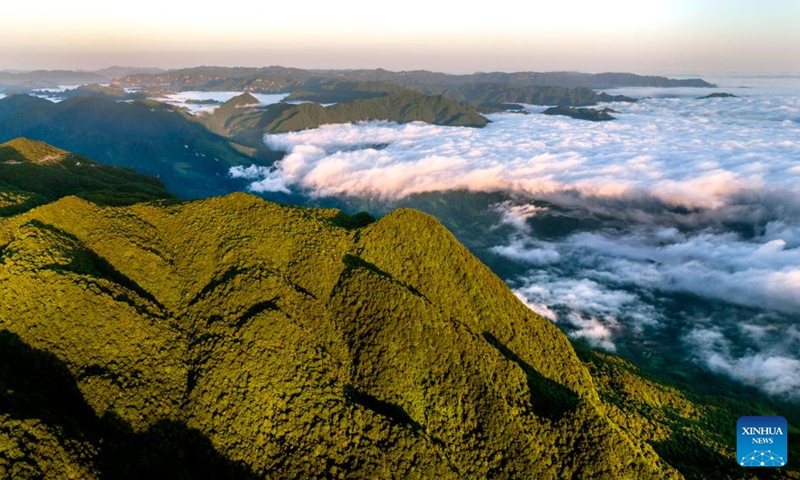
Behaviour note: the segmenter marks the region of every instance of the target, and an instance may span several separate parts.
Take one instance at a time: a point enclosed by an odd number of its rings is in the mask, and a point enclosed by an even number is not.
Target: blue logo
[[[785,418],[777,416],[745,416],[740,418],[737,423],[737,454],[739,466],[748,467],[781,467],[786,465],[788,450],[788,426]]]

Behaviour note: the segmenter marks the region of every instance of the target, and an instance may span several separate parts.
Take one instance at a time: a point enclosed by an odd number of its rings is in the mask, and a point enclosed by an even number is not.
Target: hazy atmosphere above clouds
[[[283,65],[310,68],[386,68],[398,70],[427,69],[452,72],[536,70],[631,71],[642,73],[763,72],[800,72],[800,33],[795,24],[800,15],[800,2],[789,0],[744,1],[691,0],[637,2],[633,0],[537,2],[496,1],[480,6],[416,0],[378,5],[364,0],[295,3],[287,2],[215,6],[211,8],[187,8],[185,3],[148,0],[132,3],[56,2],[55,0],[4,4],[0,32],[0,69],[71,68],[93,69],[115,64],[172,68],[199,65]]]

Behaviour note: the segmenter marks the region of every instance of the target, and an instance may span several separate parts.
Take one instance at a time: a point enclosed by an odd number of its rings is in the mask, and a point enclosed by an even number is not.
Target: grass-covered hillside
[[[312,103],[295,105],[285,111],[268,126],[270,133],[277,133],[315,128],[322,124],[333,123],[347,123],[370,120],[386,120],[401,123],[420,121],[431,124],[453,126],[482,127],[489,122],[472,107],[440,95],[425,95],[409,90],[398,92],[394,92],[382,97],[356,100],[325,107]]]
[[[19,138],[0,144],[0,217],[13,215],[68,195],[76,195],[101,205],[127,205],[144,201],[174,198],[157,179],[127,169],[103,165],[86,158],[52,146],[46,143],[23,138]]]

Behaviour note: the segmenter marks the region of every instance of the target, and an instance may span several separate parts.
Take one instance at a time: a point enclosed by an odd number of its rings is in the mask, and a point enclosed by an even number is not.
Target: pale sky
[[[202,65],[245,66],[283,65],[304,68],[385,68],[393,70],[427,69],[447,72],[580,70],[589,72],[628,71],[639,73],[800,73],[800,0],[548,0],[544,2],[517,0],[462,1],[404,0],[394,3],[359,0],[256,2],[219,2],[215,8],[188,8],[186,1],[140,0],[134,2],[28,1],[13,0],[0,11],[0,69],[68,68],[93,69],[114,65],[149,66],[168,68]]]

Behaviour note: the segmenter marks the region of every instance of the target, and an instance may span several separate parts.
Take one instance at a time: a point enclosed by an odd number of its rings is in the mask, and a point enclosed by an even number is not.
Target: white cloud
[[[685,342],[692,346],[696,357],[712,370],[724,374],[749,385],[755,386],[770,394],[800,401],[800,359],[796,358],[797,351],[791,352],[785,351],[785,342],[767,343],[765,351],[759,352],[749,351],[741,355],[733,354],[733,342],[717,329],[696,329],[686,336]]]
[[[521,275],[509,280],[517,294],[532,310],[563,325],[571,335],[613,352],[617,338],[676,329],[695,340],[686,342],[691,354],[713,370],[777,395],[794,395],[800,358],[800,335],[787,336],[786,319],[800,315],[800,157],[800,104],[796,89],[772,88],[736,91],[740,98],[718,101],[694,100],[707,92],[694,89],[658,90],[653,93],[678,98],[653,98],[615,108],[622,110],[617,121],[597,123],[540,115],[541,107],[530,107],[531,115],[497,114],[484,129],[370,122],[351,125],[326,125],[318,129],[264,137],[268,147],[289,152],[274,168],[236,168],[231,174],[252,180],[253,191],[300,191],[313,196],[358,196],[391,200],[423,192],[460,190],[513,192],[515,200],[487,206],[501,212],[500,222],[514,228],[505,242],[486,248],[515,265]],[[548,214],[551,220],[578,210],[585,216],[604,221],[603,226],[545,242],[529,227]],[[736,313],[729,318],[715,311],[696,314],[697,318],[678,318],[680,313],[664,311],[664,303],[679,295],[696,296],[708,300],[701,309],[718,302]],[[766,314],[760,322],[751,321],[752,310]],[[613,92],[641,96],[641,90]],[[748,344],[747,352],[731,348]],[[527,204],[518,198],[537,199]]]
[[[606,317],[601,321],[594,317],[585,317],[576,312],[572,312],[567,316],[569,323],[577,329],[572,331],[567,334],[574,338],[580,338],[585,339],[593,346],[612,352],[616,352],[616,345],[611,341],[612,333],[612,329],[616,327],[617,323],[615,317]]]
[[[703,232],[692,235],[677,235],[668,241],[659,230],[640,229],[634,232],[615,236],[607,233],[581,233],[566,239],[562,248],[572,251],[573,255],[591,258],[598,264],[594,269],[594,276],[618,283],[669,291],[682,291],[753,307],[764,307],[794,314],[800,313],[800,297],[796,294],[800,289],[800,248],[787,249],[784,239],[763,239],[741,240],[733,233],[719,233]]]
[[[555,311],[545,305],[536,303],[529,300],[522,294],[516,291],[514,291],[515,296],[524,304],[530,309],[541,316],[550,320],[554,322],[558,321],[559,316]]]
[[[668,327],[681,331],[692,330],[686,336],[690,354],[713,371],[724,374],[774,395],[800,399],[800,328],[792,323],[800,311],[800,247],[797,243],[800,227],[786,222],[797,218],[767,224],[762,235],[744,240],[734,233],[705,230],[682,232],[673,227],[636,226],[630,229],[578,233],[546,245],[559,254],[558,262],[543,268],[533,268],[513,282],[517,294],[533,305],[542,305],[556,312],[569,312],[558,317],[561,322],[566,318],[574,337],[588,338],[595,345],[609,349],[618,333],[639,334],[650,328]],[[678,293],[694,295],[736,306],[729,314],[706,313],[709,317],[675,318],[686,314],[656,307],[652,299]],[[506,257],[525,261],[525,242],[535,246],[535,239],[522,240],[523,234],[517,230],[508,245],[493,248],[499,253],[517,249]],[[733,344],[746,352],[735,351]],[[765,313],[754,315],[752,309]]]
[[[277,174],[273,168],[253,165],[247,167],[237,166],[230,169],[229,174],[232,178],[251,179],[259,179],[251,184],[251,189],[263,192],[275,192],[290,193],[290,189],[286,184],[286,180],[284,176]]]
[[[492,114],[492,123],[481,129],[437,126],[415,123],[401,125],[379,122],[323,126],[317,129],[264,137],[268,146],[291,153],[277,165],[276,174],[285,176],[285,184],[314,195],[355,195],[388,198],[397,198],[421,192],[462,189],[483,191],[506,190],[541,195],[573,190],[589,196],[610,197],[652,195],[668,203],[692,207],[718,207],[736,193],[765,187],[797,190],[797,179],[785,173],[796,167],[796,159],[800,157],[800,125],[785,126],[782,122],[796,113],[775,108],[775,97],[756,96],[735,102],[713,102],[713,106],[691,99],[650,99],[624,106],[617,121],[595,123],[538,114],[542,107],[530,107],[533,115]],[[753,121],[761,116],[777,121]]]
[[[559,253],[553,248],[546,248],[529,247],[524,244],[521,240],[517,239],[507,245],[493,246],[490,250],[495,253],[510,259],[537,265],[545,265],[559,261],[561,257]]]
[[[547,207],[541,207],[530,204],[515,204],[510,201],[506,201],[499,204],[495,205],[495,209],[501,213],[501,222],[507,224],[511,225],[520,231],[525,231],[527,228],[525,221],[549,210]]]
[[[637,295],[631,292],[610,287],[586,278],[570,278],[556,271],[550,270],[531,271],[531,275],[515,282],[514,294],[534,311],[556,322],[566,322],[570,336],[578,338],[585,338],[592,344],[610,351],[616,351],[612,336],[622,328],[640,331],[647,326],[657,326],[661,315]]]

